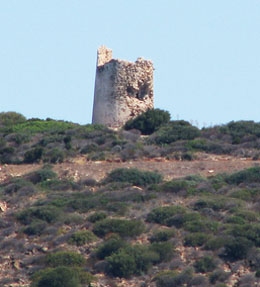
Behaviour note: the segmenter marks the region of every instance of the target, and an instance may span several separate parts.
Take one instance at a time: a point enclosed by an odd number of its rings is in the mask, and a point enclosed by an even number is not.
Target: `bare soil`
[[[85,157],[79,157],[63,163],[54,165],[53,170],[62,178],[70,178],[74,180],[85,179],[94,179],[98,181],[102,180],[109,172],[117,168],[137,168],[141,170],[156,171],[162,174],[165,180],[184,177],[188,175],[199,175],[206,177],[222,173],[231,173],[251,167],[260,165],[260,160],[255,160],[244,158],[239,158],[228,156],[222,156],[203,154],[199,154],[196,160],[190,161],[167,160],[163,158],[147,159],[141,159],[124,162],[119,160],[109,161],[87,161]],[[27,173],[40,169],[43,165],[41,164],[33,164],[31,165],[25,164],[19,165],[5,165],[1,166],[0,175],[0,183],[15,176],[21,176]]]

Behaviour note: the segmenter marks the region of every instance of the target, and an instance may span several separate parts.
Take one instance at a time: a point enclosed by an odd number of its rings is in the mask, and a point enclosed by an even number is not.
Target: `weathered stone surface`
[[[128,120],[153,107],[153,64],[151,61],[138,58],[134,63],[122,60],[114,59],[112,57],[112,51],[103,46],[98,49],[97,64],[95,87],[93,113],[92,124],[103,124],[112,127],[121,127]]]
[[[7,203],[4,201],[0,201],[0,210],[1,212],[5,212],[7,209]]]

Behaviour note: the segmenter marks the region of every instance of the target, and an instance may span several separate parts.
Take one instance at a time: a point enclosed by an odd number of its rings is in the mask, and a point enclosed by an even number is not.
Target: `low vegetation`
[[[9,209],[0,216],[0,241],[2,269],[0,286],[9,286],[16,282],[27,282],[30,287],[75,287],[92,286],[97,281],[109,286],[116,286],[120,280],[135,280],[136,286],[152,284],[157,287],[180,286],[230,286],[231,280],[236,280],[236,286],[253,286],[260,281],[260,220],[259,211],[260,169],[257,165],[251,168],[229,174],[221,174],[205,178],[192,175],[182,178],[166,180],[161,173],[132,168],[114,169],[98,182],[90,179],[74,179],[54,172],[53,166],[78,155],[84,156],[88,160],[133,160],[140,157],[161,157],[188,160],[193,160],[198,152],[214,153],[219,154],[224,153],[257,159],[259,151],[260,124],[251,122],[233,122],[223,126],[199,129],[184,121],[170,121],[167,112],[155,110],[148,113],[127,124],[121,131],[112,131],[102,126],[82,125],[52,120],[26,119],[18,113],[0,113],[0,163],[42,163],[39,169],[21,176],[6,178],[0,185],[0,202],[6,202]]]

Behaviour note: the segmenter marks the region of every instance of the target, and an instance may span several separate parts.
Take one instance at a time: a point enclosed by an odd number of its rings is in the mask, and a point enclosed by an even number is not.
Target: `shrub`
[[[247,257],[249,251],[253,245],[253,243],[249,240],[243,237],[238,237],[230,239],[228,242],[225,243],[224,248],[225,246],[224,254],[223,254],[226,259],[234,261],[244,259]]]
[[[198,226],[199,224],[201,229],[202,225],[200,224],[202,220],[200,215],[199,213],[191,212],[186,212],[188,213],[183,213],[177,214],[167,219],[166,224],[169,226],[174,226],[177,228],[187,227],[186,228],[187,230],[192,229],[192,225]],[[193,231],[196,231],[194,228],[193,229]],[[196,230],[196,227],[195,228]]]
[[[175,235],[175,230],[173,229],[162,229],[157,231],[149,238],[150,242],[162,242],[167,241]]]
[[[39,235],[43,234],[44,231],[47,226],[47,223],[43,221],[39,220],[36,220],[34,221],[26,227],[23,231],[24,233],[30,236],[33,235]]]
[[[70,239],[69,239],[68,243],[71,244],[79,246],[81,246],[87,243],[89,243],[95,241],[96,237],[95,236],[91,231],[87,230],[83,230],[81,231],[77,231],[71,235]]]
[[[144,231],[145,227],[145,226],[142,221],[136,220],[116,219],[105,219],[100,221],[96,222],[93,228],[93,232],[98,236],[102,237],[109,233],[116,233],[123,237],[131,237],[139,235]]]
[[[206,198],[204,199],[202,198],[196,201],[193,205],[193,209],[198,211],[203,209],[204,208],[210,208],[214,210],[215,211],[225,210],[228,209],[228,205],[227,198],[223,198],[217,197],[219,198]],[[230,202],[232,202],[231,199]]]
[[[132,275],[139,275],[143,273],[148,271],[153,262],[158,262],[158,254],[150,249],[146,246],[137,245],[133,246],[128,245],[123,248],[119,249],[119,251],[106,258],[106,260],[108,263],[108,272],[115,276],[128,278]]]
[[[53,171],[47,166],[45,167],[43,167],[43,168],[29,174],[25,176],[26,179],[30,181],[34,184],[40,183],[46,181],[48,181],[57,177],[57,174]]]
[[[135,129],[140,130],[142,134],[146,135],[150,135],[151,134],[155,131],[159,129],[159,127],[163,125],[163,124],[167,124],[170,120],[170,115],[168,111],[166,111],[158,109],[150,109],[135,118],[128,121],[126,123],[124,127],[127,130],[131,129]]]
[[[146,186],[150,184],[154,184],[159,183],[162,181],[162,176],[156,172],[145,171],[141,171],[135,168],[128,169],[126,168],[121,168],[113,170],[111,173],[109,173],[105,181],[108,182],[115,182],[113,181],[120,182],[126,182],[130,183],[134,185],[142,186]]]
[[[221,237],[217,237],[209,238],[209,239],[206,243],[204,247],[207,250],[213,250],[211,251],[217,250],[223,247],[225,244],[227,240],[228,239],[222,236]]]
[[[0,128],[1,126],[3,127],[8,126],[12,126],[16,124],[22,123],[26,121],[26,118],[21,114],[14,112],[1,112],[0,115]]]
[[[76,275],[72,269],[65,267],[62,266],[54,269],[50,269],[44,270],[39,274],[38,275],[37,282],[34,278],[35,282],[30,286],[35,287],[47,287],[45,286],[52,287],[80,287],[80,283],[79,279]]]
[[[167,225],[167,220],[175,215],[179,214],[183,214],[185,211],[185,209],[183,207],[179,206],[165,206],[163,207],[159,207],[154,209],[148,214],[146,219],[148,222],[152,222],[162,224]]]
[[[208,240],[209,239],[209,235],[205,233],[197,232],[196,233],[192,233],[185,236],[184,239],[184,245],[187,246],[193,246],[191,247],[201,246],[205,244]]]
[[[167,182],[162,185],[160,190],[164,192],[177,193],[181,192],[182,191],[186,191],[188,189],[189,185],[187,181],[185,180],[172,180]]]
[[[253,200],[259,193],[259,189],[251,188],[249,189],[239,189],[232,191],[229,195],[229,197],[236,198],[247,201]]]
[[[165,144],[169,144],[179,140],[191,140],[199,136],[201,134],[200,133],[199,129],[193,126],[189,123],[185,121],[181,120],[182,121],[173,121],[164,126],[163,126],[156,132],[152,135],[150,137],[148,140],[149,143],[154,143],[160,145]]]
[[[38,219],[44,221],[48,223],[52,223],[57,220],[60,214],[60,210],[56,207],[52,206],[43,206],[39,207],[32,207],[28,209],[26,209],[17,214],[17,218],[20,222],[24,224],[28,224],[32,223],[35,219]]]
[[[63,191],[72,189],[73,190],[78,190],[81,188],[79,184],[71,180],[66,179],[62,179],[55,178],[41,182],[40,183],[40,187],[44,188],[43,189],[52,190],[59,191],[57,190]]]
[[[14,147],[10,146],[6,147],[4,147],[0,148],[0,163],[11,164],[16,164],[21,163],[21,161],[19,157],[18,159],[17,151]]]
[[[260,270],[257,270],[255,273],[255,277],[258,278],[260,278]]]
[[[165,261],[168,261],[173,258],[172,257],[174,252],[173,251],[173,247],[172,243],[168,242],[155,242],[151,244],[150,249],[152,251],[153,251],[159,255],[158,261],[157,259],[155,262],[156,263],[157,263]]]
[[[48,152],[49,153],[44,154],[44,156],[43,161],[49,163],[55,164],[57,163],[61,163],[63,162],[65,157],[65,153],[59,148],[53,148],[53,149]]]
[[[123,240],[120,236],[114,235],[113,235],[106,241],[100,245],[99,245],[97,250],[96,251],[96,255],[98,259],[104,259],[109,256],[116,252],[127,245],[125,240]]]
[[[9,195],[13,195],[20,192],[22,189],[26,188],[30,189],[34,187],[33,186],[32,183],[23,178],[13,178],[8,184],[4,186],[4,193]]]
[[[84,257],[80,254],[74,252],[66,251],[58,251],[60,252],[52,253],[46,255],[45,262],[48,267],[52,267],[54,268],[59,266],[76,267],[83,267],[85,263],[85,261]]]
[[[158,275],[155,277],[156,285],[158,287],[180,287],[189,286],[189,284],[191,281],[193,277],[193,273],[191,269],[188,269],[181,272],[182,273],[177,273],[173,271],[168,271]]]
[[[195,267],[196,272],[204,273],[212,271],[217,267],[216,261],[213,257],[209,256],[205,256],[197,260],[194,264],[194,269]]]
[[[43,153],[43,148],[41,147],[36,147],[28,151],[24,154],[24,163],[36,163],[40,161],[42,157]]]
[[[258,248],[260,245],[260,227],[258,223],[248,223],[244,224],[236,224],[230,225],[232,226],[225,231],[227,232],[225,233],[230,234],[235,237],[242,237],[249,240],[255,244]]]
[[[95,281],[94,280],[94,277],[89,273],[84,271],[80,268],[73,268],[62,266],[58,266],[60,267],[52,268],[48,268],[37,272],[33,275],[32,280],[31,287],[47,287],[45,286],[52,287],[80,287],[84,285],[85,286],[90,286],[91,282]]]
[[[135,274],[136,269],[135,258],[124,249],[121,249],[120,252],[113,254],[107,258],[108,266],[108,271],[114,276],[119,277],[123,277],[127,278],[134,274]]]
[[[107,217],[106,213],[102,212],[96,212],[92,214],[87,218],[88,220],[89,221],[93,223],[94,223],[101,220],[105,219]]]
[[[260,181],[260,167],[253,167],[251,168],[237,172],[231,175],[226,178],[227,183],[231,184],[235,184],[237,185],[241,183],[251,183],[255,182],[259,183]]]
[[[193,232],[203,232],[201,231],[208,232],[215,232],[218,230],[219,222],[205,219],[201,219],[197,221],[190,218],[190,220],[188,220],[184,223],[183,228],[188,231]],[[192,214],[191,215],[192,217]]]
[[[233,121],[220,128],[221,133],[231,135],[233,144],[238,144],[246,141],[246,138],[251,135],[256,137],[260,137],[260,124],[252,121],[239,121],[235,122]]]
[[[210,279],[210,283],[214,284],[218,282],[224,282],[230,275],[231,274],[220,269],[218,269],[214,271],[210,274],[209,279]]]
[[[82,154],[87,154],[89,153],[98,151],[99,149],[98,145],[94,143],[90,143],[92,144],[89,144],[83,147],[80,152]]]
[[[71,129],[76,127],[76,124],[71,123],[62,121],[58,121],[49,119],[45,120],[37,119],[30,119],[24,122],[18,123],[12,126],[12,130],[13,132],[24,133],[29,133],[33,134],[42,133],[57,134],[61,134],[65,132],[66,130]]]

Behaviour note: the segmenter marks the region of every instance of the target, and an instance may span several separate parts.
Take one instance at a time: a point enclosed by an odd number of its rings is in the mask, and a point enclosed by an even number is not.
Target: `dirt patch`
[[[170,180],[170,179],[183,177],[189,175],[200,175],[205,177],[215,175],[221,173],[231,173],[254,166],[260,165],[260,160],[254,161],[250,159],[240,158],[236,158],[228,156],[221,156],[200,154],[198,160],[190,161],[185,161],[167,160],[163,158],[149,159],[143,159],[124,162],[118,161],[106,162],[108,161],[87,161],[85,157],[79,157],[67,162],[57,164],[53,166],[54,171],[58,173],[60,177],[72,178],[76,181],[80,179],[94,179],[98,181],[102,179],[111,171],[117,168],[137,168],[141,170],[157,171],[163,175],[165,180]],[[0,180],[1,182],[15,176],[21,176],[25,174],[41,168],[43,164],[23,165],[5,165],[1,166],[0,175]]]

